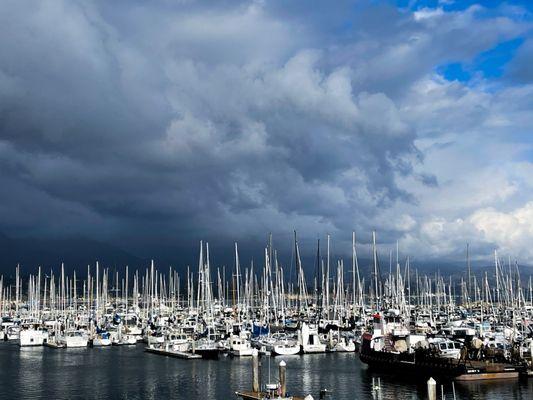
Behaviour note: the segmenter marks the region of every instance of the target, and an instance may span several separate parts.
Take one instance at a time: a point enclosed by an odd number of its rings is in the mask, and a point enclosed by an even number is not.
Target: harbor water
[[[251,362],[249,358],[232,358],[223,356],[218,360],[183,360],[145,353],[143,345],[76,349],[51,349],[46,347],[20,348],[15,344],[1,342],[0,347],[0,399],[173,399],[236,399],[235,391],[249,388],[251,384]],[[278,363],[283,359],[287,364],[289,392],[296,395],[312,395],[317,400],[320,389],[325,388],[331,391],[329,399],[343,400],[366,399],[426,399],[426,384],[405,381],[405,378],[369,372],[366,366],[359,361],[357,353],[333,353],[300,356],[261,357],[262,383],[267,383],[269,374],[272,382],[276,381]],[[533,399],[533,379],[490,382],[455,383],[456,399]],[[444,389],[445,399],[453,399],[452,384],[445,384]],[[373,390],[372,381],[377,386],[379,376],[381,385],[380,390]],[[439,385],[437,398],[441,399],[441,389]]]

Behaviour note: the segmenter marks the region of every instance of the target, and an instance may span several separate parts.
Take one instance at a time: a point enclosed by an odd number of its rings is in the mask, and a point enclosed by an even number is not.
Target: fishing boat
[[[251,345],[250,339],[251,337],[250,332],[245,331],[241,331],[238,335],[231,335],[229,339],[229,346],[231,354],[238,357],[247,356],[251,356],[253,349]]]
[[[169,332],[165,337],[165,341],[163,345],[165,348],[169,348],[173,350],[173,351],[186,352],[190,351],[192,339],[184,333],[173,332]]]
[[[483,360],[471,360],[466,357],[466,350],[462,353],[462,357],[458,359],[451,357],[452,353],[445,353],[450,356],[442,356],[442,351],[454,350],[456,349],[448,349],[448,341],[444,339],[433,343],[437,346],[429,347],[417,345],[415,350],[410,344],[409,336],[397,340],[390,332],[384,318],[377,313],[374,317],[374,333],[363,333],[360,355],[361,361],[367,364],[370,368],[396,374],[408,375],[425,381],[430,377],[444,379],[453,379],[459,381],[507,379],[517,379],[520,373],[524,372],[524,366],[519,364],[496,362],[487,362]],[[446,349],[441,349],[440,344],[445,344]]]
[[[205,337],[207,338],[201,338],[195,342],[193,348],[193,352],[199,355],[204,359],[215,359],[215,360],[219,358],[219,349],[216,341]]]

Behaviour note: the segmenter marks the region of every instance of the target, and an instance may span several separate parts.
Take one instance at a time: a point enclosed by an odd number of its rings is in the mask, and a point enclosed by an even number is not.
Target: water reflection
[[[138,399],[235,399],[234,390],[250,389],[251,383],[251,362],[249,358],[237,358],[223,357],[218,361],[193,360],[189,361],[163,357],[145,353],[141,345],[133,346],[87,349],[20,348],[14,344],[0,343],[1,386],[0,399],[102,399],[107,398],[131,400]],[[394,375],[382,375],[368,371],[355,354],[318,354],[314,355],[262,358],[262,383],[269,381],[268,368],[270,363],[270,381],[276,382],[279,362],[283,360],[287,363],[288,391],[294,394],[312,394],[317,400],[320,389],[327,388],[332,392],[331,399],[341,400],[368,399],[393,399],[412,400],[426,398],[425,384],[418,384]],[[455,384],[456,399],[490,399],[501,400],[533,398],[533,379],[522,381],[479,382]],[[373,391],[371,378],[381,379],[380,391]],[[444,386],[446,398],[453,399],[451,383]]]

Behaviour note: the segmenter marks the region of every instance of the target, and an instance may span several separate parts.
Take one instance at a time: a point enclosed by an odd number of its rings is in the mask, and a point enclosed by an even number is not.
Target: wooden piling
[[[282,398],[286,396],[286,365],[285,361],[282,360],[279,364],[279,379],[280,383],[281,395]]]

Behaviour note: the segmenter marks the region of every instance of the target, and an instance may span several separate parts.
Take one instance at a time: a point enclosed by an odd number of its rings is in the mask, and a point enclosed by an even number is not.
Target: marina
[[[419,275],[407,256],[402,267],[398,247],[394,269],[391,252],[388,274],[380,263],[376,234],[372,233],[371,272],[366,278],[360,270],[355,232],[352,236],[351,260],[347,268],[343,259],[335,260],[335,269],[330,254],[330,236],[326,238],[326,250],[323,256],[318,241],[315,274],[308,284],[295,232],[294,247],[296,282],[287,279],[270,234],[264,252],[264,263],[254,271],[254,265],[242,267],[238,246],[234,246],[234,265],[231,271],[212,266],[208,243],[200,242],[198,269],[194,272],[187,268],[184,281],[178,270],[159,271],[153,263],[143,271],[111,270],[97,263],[86,270],[86,278],[79,278],[75,271],[68,275],[63,264],[57,276],[52,269],[47,276],[39,267],[37,274],[29,274],[23,279],[20,266],[16,267],[15,282],[6,285],[4,276],[0,278],[0,305],[5,352],[13,352],[17,343],[20,354],[45,355],[52,350],[77,359],[81,352],[96,352],[124,348],[117,356],[133,354],[143,363],[159,358],[190,363],[193,369],[200,363],[232,362],[252,364],[252,391],[245,391],[247,376],[241,376],[232,394],[243,399],[276,398],[300,398],[287,394],[286,364],[303,374],[298,365],[314,357],[341,357],[345,369],[347,363],[367,376],[380,376],[379,384],[371,383],[371,392],[377,397],[388,380],[380,374],[401,376],[420,385],[431,379],[444,390],[453,380],[457,384],[474,381],[490,385],[498,381],[519,387],[531,376],[533,348],[531,277],[522,278],[518,264],[505,265],[495,252],[493,276],[478,276],[472,272],[468,258],[465,271],[453,277]],[[301,399],[337,397],[337,389],[333,382],[305,393],[296,381],[292,383]],[[269,380],[262,380],[264,368],[268,367]],[[279,369],[279,379],[270,372]],[[39,348],[41,353],[25,353]],[[349,271],[353,279],[345,279]]]
[[[533,67],[533,0],[223,0],[84,1],[78,0],[4,0],[0,1],[0,391],[0,400],[158,400],[163,399],[206,400],[533,400]]]

